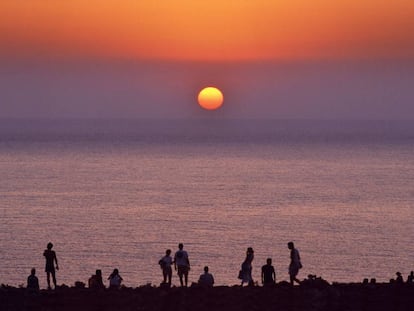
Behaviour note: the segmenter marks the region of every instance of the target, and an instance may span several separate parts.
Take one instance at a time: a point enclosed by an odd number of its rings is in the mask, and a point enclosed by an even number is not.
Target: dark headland
[[[41,310],[57,310],[61,311],[72,310],[82,311],[131,310],[166,310],[170,311],[193,310],[201,311],[206,310],[246,311],[257,310],[339,310],[343,311],[364,310],[378,311],[383,310],[414,310],[414,284],[398,284],[388,283],[366,284],[357,283],[349,284],[330,284],[321,282],[291,287],[288,283],[280,283],[274,287],[269,288],[256,286],[249,287],[231,286],[219,286],[211,288],[201,288],[196,286],[187,288],[167,288],[148,286],[131,288],[92,290],[81,286],[73,287],[61,286],[54,290],[43,290],[33,293],[29,292],[24,288],[11,287],[2,285],[0,289],[0,311]]]

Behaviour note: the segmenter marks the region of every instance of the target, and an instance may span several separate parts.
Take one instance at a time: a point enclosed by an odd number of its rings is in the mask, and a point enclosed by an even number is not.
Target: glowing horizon
[[[296,0],[288,3],[276,1],[226,1],[212,0],[207,3],[187,0],[160,2],[127,0],[120,3],[114,0],[92,0],[86,4],[80,0],[60,2],[50,0],[36,1],[5,0],[0,3],[0,40],[4,56],[30,57],[35,56],[58,57],[73,57],[84,56],[107,58],[220,61],[257,60],[334,59],[414,58],[414,28],[410,26],[414,17],[414,3],[405,0],[389,1],[332,1],[322,0],[312,1]]]

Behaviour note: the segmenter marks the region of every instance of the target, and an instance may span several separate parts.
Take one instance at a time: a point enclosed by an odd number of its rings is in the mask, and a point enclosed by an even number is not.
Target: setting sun
[[[199,92],[198,97],[198,102],[201,107],[208,110],[213,110],[217,109],[222,106],[223,102],[223,96],[222,92],[218,89],[214,87],[206,87]]]

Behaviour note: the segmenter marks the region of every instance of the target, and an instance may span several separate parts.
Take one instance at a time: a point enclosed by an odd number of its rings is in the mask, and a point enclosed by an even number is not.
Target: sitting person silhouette
[[[108,278],[109,282],[109,288],[112,289],[119,289],[123,280],[121,276],[119,274],[119,270],[115,268],[111,274]]]
[[[100,289],[105,288],[102,277],[102,271],[99,269],[97,269],[95,275],[93,275],[89,278],[88,283],[88,287],[92,289]]]
[[[212,274],[210,273],[209,272],[209,268],[210,267],[206,266],[204,268],[204,273],[200,275],[198,282],[198,284],[204,287],[213,287],[214,283],[214,278]]]
[[[403,279],[402,274],[400,272],[396,272],[397,277],[396,278],[396,283],[401,284],[404,282]]]
[[[28,276],[27,281],[27,289],[31,290],[32,291],[39,291],[39,281],[36,275],[36,269],[34,268],[31,269],[31,274]]]
[[[410,284],[414,283],[414,271],[411,271],[407,278],[407,283],[411,283]]]

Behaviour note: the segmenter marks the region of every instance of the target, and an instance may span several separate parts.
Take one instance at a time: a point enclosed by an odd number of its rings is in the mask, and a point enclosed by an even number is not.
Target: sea
[[[96,269],[102,270],[105,281],[114,268],[118,268],[125,286],[136,287],[147,285],[158,286],[163,278],[158,262],[168,248],[176,252],[178,243],[183,243],[191,264],[189,283],[196,282],[206,265],[214,276],[216,285],[240,285],[237,277],[248,246],[254,248],[253,277],[260,285],[261,269],[267,258],[272,258],[278,281],[288,280],[289,251],[286,244],[292,240],[300,253],[303,266],[298,276],[301,280],[312,274],[331,282],[360,282],[365,278],[376,278],[377,282],[389,282],[398,270],[405,278],[414,267],[414,122],[407,121],[325,120],[246,120],[200,118],[177,120],[146,119],[140,120],[1,120],[0,128],[0,283],[15,286],[24,285],[32,267],[36,267],[42,289],[46,287],[44,250],[48,242],[53,242],[60,268],[57,272],[57,284],[73,286],[76,281],[86,282]],[[173,273],[173,285],[179,285],[178,276]]]

